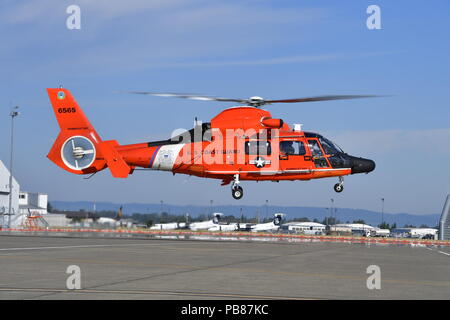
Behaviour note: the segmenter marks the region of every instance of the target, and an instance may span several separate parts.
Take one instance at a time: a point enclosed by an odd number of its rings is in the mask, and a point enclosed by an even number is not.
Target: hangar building
[[[10,190],[9,186],[10,172],[0,159],[0,228],[4,228],[8,227],[8,223],[12,227],[21,227],[29,214],[36,215],[40,215],[47,214],[47,208],[48,198],[47,194],[38,193],[22,192],[20,190],[20,185],[13,176],[12,182],[12,196],[11,215],[10,220],[8,215],[9,211],[9,202]]]
[[[21,191],[19,194],[19,214],[27,214],[31,213],[34,215],[40,215],[47,214],[48,196],[47,194],[37,193],[25,192]]]
[[[6,167],[0,159],[0,227],[7,226],[8,222],[9,204],[9,200],[10,190],[9,186],[10,172]],[[12,183],[12,198],[11,213],[15,215],[19,214],[19,194],[20,186],[13,176]],[[10,218],[13,220],[13,217]]]

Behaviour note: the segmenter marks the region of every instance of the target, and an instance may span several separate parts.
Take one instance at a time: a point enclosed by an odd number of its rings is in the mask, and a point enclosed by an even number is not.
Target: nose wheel
[[[241,186],[237,186],[232,189],[232,194],[233,198],[238,200],[242,198],[243,196],[243,188]]]
[[[340,182],[334,185],[334,191],[338,193],[342,192],[344,190],[344,186],[343,185],[344,181],[343,177],[339,177],[339,180]]]
[[[234,176],[234,180],[232,183],[231,189],[233,198],[237,200],[241,199],[243,196],[243,188],[239,185],[240,183],[239,178],[239,174],[235,174]]]

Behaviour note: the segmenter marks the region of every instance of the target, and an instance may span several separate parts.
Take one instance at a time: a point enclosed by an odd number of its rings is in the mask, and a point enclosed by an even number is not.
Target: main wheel
[[[243,196],[243,188],[239,186],[236,187],[232,189],[232,194],[233,198],[239,200],[237,199],[241,199]]]
[[[343,191],[344,188],[342,184],[337,183],[337,184],[334,185],[334,188],[335,192],[339,193]]]

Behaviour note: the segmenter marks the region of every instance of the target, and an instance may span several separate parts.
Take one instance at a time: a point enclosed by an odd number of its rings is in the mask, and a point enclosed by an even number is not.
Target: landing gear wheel
[[[236,187],[232,189],[232,195],[234,199],[238,199],[237,200],[242,198],[243,196],[243,188],[239,186],[236,186]]]
[[[339,193],[343,191],[344,188],[342,184],[338,183],[334,185],[334,188],[335,192]]]

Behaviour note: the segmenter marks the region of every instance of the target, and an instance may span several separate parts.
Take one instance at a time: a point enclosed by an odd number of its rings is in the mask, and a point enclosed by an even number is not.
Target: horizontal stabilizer
[[[110,141],[105,141],[98,144],[98,147],[103,156],[105,161],[106,161],[107,165],[110,170],[113,177],[118,178],[127,178],[131,171],[131,168],[127,164],[119,153],[114,146],[119,146],[116,140],[112,140]]]

